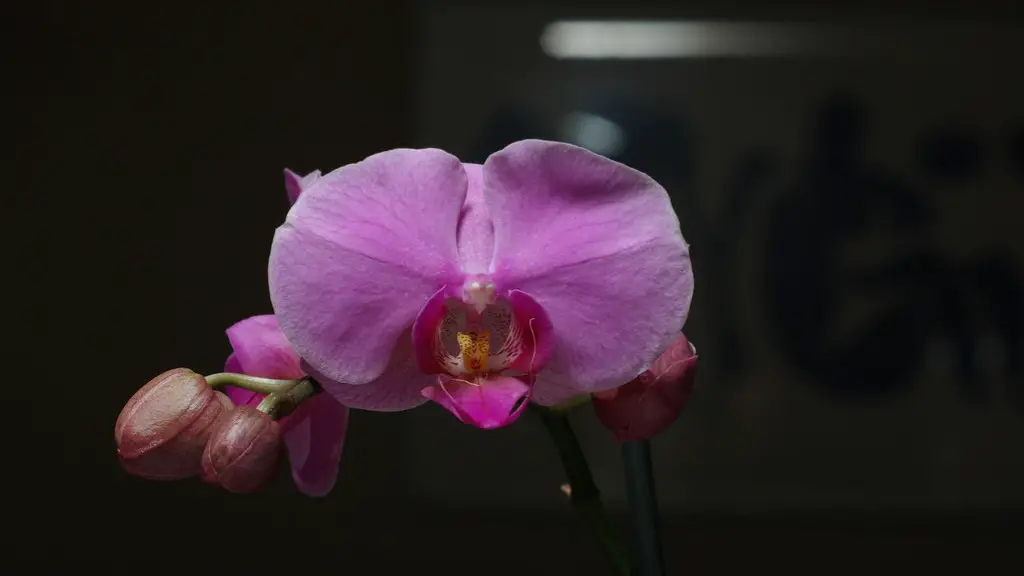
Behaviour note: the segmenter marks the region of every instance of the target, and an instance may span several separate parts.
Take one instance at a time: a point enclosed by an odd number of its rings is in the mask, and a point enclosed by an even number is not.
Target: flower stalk
[[[233,386],[266,395],[258,405],[257,409],[277,420],[290,414],[299,404],[321,391],[318,385],[310,376],[290,380],[265,378],[225,372],[206,376],[205,379],[210,387]]]
[[[633,530],[633,555],[635,574],[639,576],[665,576],[660,538],[660,528],[649,440],[641,440],[622,443],[622,454],[625,467],[628,501]]]
[[[313,379],[309,377],[296,380],[294,385],[285,390],[268,394],[256,408],[277,420],[284,417],[291,413],[298,405],[318,392],[318,387]]]
[[[629,576],[631,572],[629,558],[616,528],[603,503],[582,449],[565,412],[531,404],[530,408],[537,414],[544,425],[557,449],[568,479],[568,487],[563,486],[563,490],[568,496],[573,507],[590,527],[599,545],[612,565],[616,576]]]
[[[295,379],[291,380],[264,378],[235,373],[225,372],[205,376],[207,384],[214,389],[224,386],[232,386],[263,394],[270,394],[286,392],[297,384],[302,379]]]

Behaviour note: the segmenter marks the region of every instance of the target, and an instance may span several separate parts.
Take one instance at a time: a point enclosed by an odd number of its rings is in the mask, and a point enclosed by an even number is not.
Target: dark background
[[[669,188],[693,252],[698,287],[687,332],[702,354],[698,392],[681,420],[654,443],[669,574],[775,568],[830,573],[923,571],[957,564],[980,574],[1017,569],[1024,493],[1023,257],[1019,219],[1024,212],[1024,99],[1020,11],[1014,3],[798,3],[690,2],[670,8],[609,3],[510,4],[485,11],[467,3],[160,4],[49,2],[37,4],[21,59],[34,62],[14,88],[45,86],[45,95],[29,102],[28,189],[33,218],[15,246],[16,256],[48,251],[28,289],[31,314],[48,320],[27,357],[52,392],[46,402],[31,402],[30,485],[9,504],[32,512],[13,528],[34,572],[247,573],[308,570],[316,573],[601,574],[606,566],[557,489],[563,478],[554,452],[531,414],[510,428],[486,433],[460,424],[434,405],[403,414],[354,414],[337,487],[326,500],[297,495],[286,473],[260,495],[232,496],[194,481],[164,484],[130,478],[117,465],[111,431],[122,404],[151,376],[175,366],[218,372],[230,350],[223,330],[241,318],[271,312],[266,286],[266,256],[274,230],[288,210],[280,170],[329,170],[379,151],[402,146],[439,146],[475,162],[510,141],[527,137],[573,139],[566,117],[614,121],[626,143],[612,154],[654,176]],[[587,17],[829,22],[845,31],[829,56],[718,58],[618,63],[555,61],[543,53],[537,40],[546,22]],[[585,407],[574,417],[602,488],[619,514],[623,486],[617,448]]]

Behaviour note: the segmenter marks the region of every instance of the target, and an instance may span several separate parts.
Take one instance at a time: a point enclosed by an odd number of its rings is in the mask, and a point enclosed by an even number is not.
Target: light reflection
[[[804,53],[809,47],[809,28],[800,25],[776,23],[694,21],[558,21],[546,26],[539,41],[543,49],[551,57],[562,59],[614,59],[677,58],[719,56],[775,56]]]
[[[626,138],[624,130],[616,123],[600,116],[584,112],[577,111],[568,114],[563,118],[559,126],[561,139],[588,149],[599,154],[609,157],[615,156],[623,151],[626,145]]]

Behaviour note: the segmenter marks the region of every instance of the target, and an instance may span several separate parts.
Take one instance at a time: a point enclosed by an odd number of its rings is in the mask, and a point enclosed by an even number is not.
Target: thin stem
[[[628,501],[633,527],[635,568],[637,576],[664,576],[664,569],[660,539],[660,530],[649,440],[625,442],[622,447],[622,453],[626,474]]]
[[[302,402],[319,392],[319,387],[312,378],[307,377],[296,381],[294,385],[288,389],[270,394],[263,399],[257,407],[257,409],[269,415],[276,420],[288,415]]]
[[[630,572],[629,558],[614,525],[601,500],[600,493],[594,481],[581,447],[568,419],[567,415],[563,412],[531,404],[530,408],[536,412],[547,429],[558,451],[569,482],[569,489],[565,491],[578,514],[586,521],[611,564],[617,576],[629,576]]]
[[[218,373],[206,376],[205,377],[207,384],[213,388],[229,385],[255,392],[265,394],[272,394],[278,392],[286,391],[296,385],[300,380],[284,380],[255,377],[242,374],[228,373]]]

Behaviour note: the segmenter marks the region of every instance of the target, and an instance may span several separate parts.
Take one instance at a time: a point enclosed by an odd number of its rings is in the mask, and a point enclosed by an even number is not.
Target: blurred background
[[[474,163],[513,141],[529,137],[571,141],[646,171],[668,188],[692,250],[697,289],[686,331],[702,355],[696,392],[682,417],[653,444],[668,574],[727,573],[770,567],[819,573],[907,573],[960,562],[977,574],[1018,571],[1024,484],[1024,181],[1024,26],[1016,3],[976,2],[959,7],[923,2],[722,2],[413,2],[208,5],[50,2],[35,5],[41,24],[26,35],[45,43],[26,81],[46,89],[31,105],[31,199],[51,222],[39,242],[53,253],[34,292],[55,321],[34,353],[47,371],[88,366],[55,403],[33,406],[33,430],[49,439],[46,461],[37,464],[24,548],[40,547],[28,572],[182,573],[513,574],[604,574],[604,561],[558,489],[564,478],[555,452],[532,413],[506,429],[484,432],[461,424],[434,405],[401,414],[356,413],[352,418],[338,485],[326,500],[296,494],[286,471],[260,495],[232,496],[197,482],[153,483],[127,476],[116,462],[112,432],[120,407],[148,378],[175,366],[216,373],[231,350],[223,330],[243,317],[270,312],[265,263],[274,230],[288,211],[281,169],[326,171],[394,147],[440,147]],[[619,448],[585,406],[572,415],[600,486],[616,514],[625,514]]]

